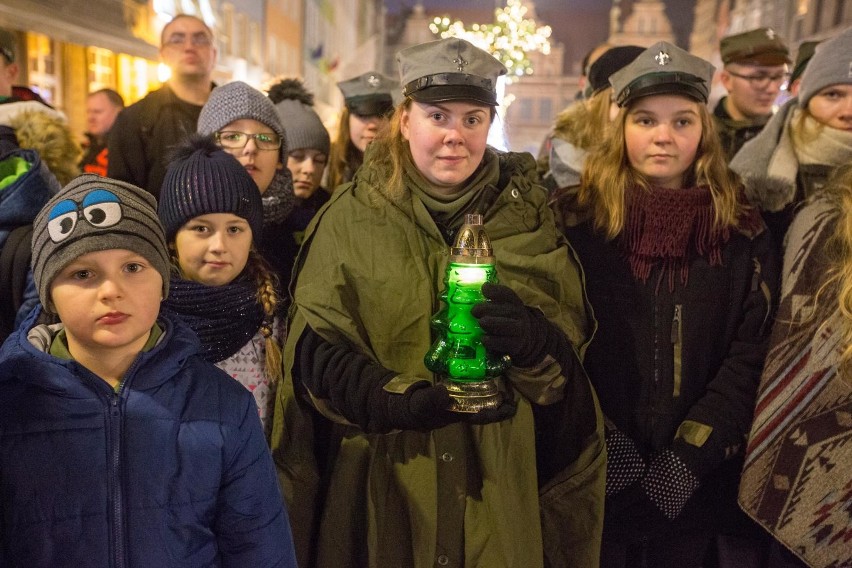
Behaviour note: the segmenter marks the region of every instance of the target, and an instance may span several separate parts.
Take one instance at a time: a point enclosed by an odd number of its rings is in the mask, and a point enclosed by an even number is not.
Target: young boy
[[[158,312],[169,283],[169,256],[153,197],[133,185],[93,175],[78,176],[46,204],[34,221],[33,274],[44,311],[58,315],[58,325],[37,324],[38,308],[0,350],[0,566],[55,567],[65,566],[120,567],[295,566],[290,529],[252,394],[196,354],[199,340],[184,324]]]

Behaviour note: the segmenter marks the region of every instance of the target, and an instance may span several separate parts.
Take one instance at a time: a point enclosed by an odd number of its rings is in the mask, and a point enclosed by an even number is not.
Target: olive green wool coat
[[[597,566],[602,526],[605,461],[602,420],[597,401],[580,366],[567,377],[557,370],[528,375],[516,368],[507,372],[519,408],[514,418],[485,426],[454,424],[432,432],[396,431],[386,434],[367,434],[350,424],[324,401],[314,398],[292,380],[297,342],[308,325],[329,342],[347,341],[382,365],[399,373],[385,389],[403,391],[413,377],[435,379],[422,361],[433,340],[429,319],[438,310],[449,249],[423,203],[408,191],[400,201],[390,201],[381,190],[384,176],[367,161],[351,184],[340,187],[309,228],[292,285],[294,296],[289,337],[285,349],[285,378],[278,390],[272,439],[273,452],[290,515],[301,566],[429,567],[438,564],[473,567]],[[485,214],[485,229],[492,240],[500,282],[513,288],[528,306],[537,307],[564,332],[581,355],[595,328],[585,295],[582,272],[573,253],[555,227],[544,189],[536,184],[532,156],[489,152],[487,160],[499,159],[502,189]],[[578,459],[539,488],[532,404],[559,403],[571,380],[588,390],[585,404],[594,405],[592,435],[585,438]],[[332,466],[323,469],[319,423],[334,422]],[[569,413],[573,400],[560,402]]]

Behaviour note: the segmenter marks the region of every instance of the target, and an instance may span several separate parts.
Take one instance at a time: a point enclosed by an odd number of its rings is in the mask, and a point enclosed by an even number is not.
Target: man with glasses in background
[[[714,117],[723,148],[729,162],[745,142],[754,137],[761,131],[773,113],[776,100],[788,78],[787,65],[791,62],[788,48],[780,37],[771,28],[760,28],[722,38],[720,46],[720,52],[724,67],[720,74],[721,83],[729,94],[720,100],[714,110]]]
[[[108,144],[108,176],[142,187],[158,198],[167,165],[166,159],[171,149],[187,135],[196,131],[198,117],[214,86],[211,78],[217,55],[212,30],[199,18],[185,14],[179,14],[166,24],[161,35],[160,59],[171,71],[171,76],[162,88],[148,93],[144,98],[123,110],[119,115],[109,135]]]

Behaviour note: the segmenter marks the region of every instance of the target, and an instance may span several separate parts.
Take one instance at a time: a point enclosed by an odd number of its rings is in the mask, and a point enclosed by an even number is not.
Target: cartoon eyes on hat
[[[81,204],[69,199],[57,203],[50,211],[47,224],[48,234],[53,242],[58,243],[66,239],[73,231],[81,215],[92,226],[98,228],[110,227],[118,223],[122,219],[121,203],[118,197],[111,192],[103,189],[97,189],[87,193]]]

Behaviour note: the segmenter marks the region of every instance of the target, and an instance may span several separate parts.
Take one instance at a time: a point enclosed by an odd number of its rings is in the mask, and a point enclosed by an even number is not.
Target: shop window
[[[57,58],[55,42],[45,35],[34,33],[27,33],[27,79],[30,86],[50,104],[57,105],[61,96],[61,84],[57,69]]]
[[[93,92],[105,88],[115,89],[116,85],[115,71],[116,67],[116,59],[115,54],[111,51],[106,49],[94,47],[87,47],[87,56],[88,92]]]

